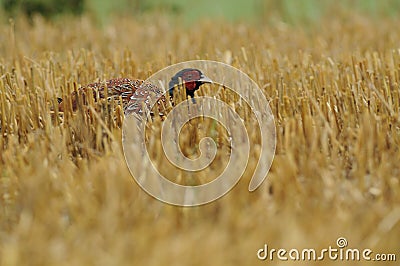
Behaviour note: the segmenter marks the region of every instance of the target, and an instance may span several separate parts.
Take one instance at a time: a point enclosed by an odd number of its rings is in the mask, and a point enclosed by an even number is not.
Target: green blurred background
[[[217,0],[189,1],[179,0],[62,0],[0,0],[2,8],[2,14],[4,18],[14,17],[22,13],[30,17],[39,14],[49,19],[56,19],[64,14],[73,15],[88,14],[103,24],[115,16],[134,16],[139,17],[150,14],[161,14],[176,17],[186,23],[190,23],[202,18],[217,19],[231,21],[248,21],[252,22],[278,20],[291,24],[316,22],[323,17],[331,16],[337,12],[350,14],[355,13],[376,17],[386,16],[391,17],[399,15],[400,5],[400,0],[334,0]]]

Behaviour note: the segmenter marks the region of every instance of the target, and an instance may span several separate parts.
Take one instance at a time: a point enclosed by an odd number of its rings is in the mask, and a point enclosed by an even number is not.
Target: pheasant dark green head
[[[205,83],[212,83],[212,80],[203,74],[200,70],[191,68],[187,68],[180,71],[174,75],[169,83],[169,91],[170,97],[173,97],[174,91],[177,87],[177,86],[181,84],[185,86],[187,96],[194,97],[194,92],[199,89],[200,86]]]

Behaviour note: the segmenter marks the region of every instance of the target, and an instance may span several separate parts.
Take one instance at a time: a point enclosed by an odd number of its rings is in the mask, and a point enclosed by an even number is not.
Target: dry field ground
[[[400,261],[400,46],[399,19],[377,19],[358,16],[336,19],[323,19],[319,25],[303,28],[281,23],[261,25],[204,21],[188,26],[181,26],[178,22],[161,16],[137,20],[120,18],[103,27],[96,26],[89,18],[63,19],[50,23],[36,17],[31,25],[23,19],[0,24],[0,265],[314,265],[359,265],[354,262],[335,262],[330,260],[307,262],[258,261],[256,251],[266,243],[271,248],[314,248],[318,250],[336,245],[336,238],[346,237],[350,248],[370,248],[376,253],[395,253]],[[142,191],[131,176],[125,162],[121,144],[121,126],[123,118],[120,105],[100,103],[92,108],[99,110],[95,114],[85,111],[57,113],[56,107],[57,98],[67,95],[77,86],[114,77],[145,78],[170,64],[193,59],[207,59],[225,62],[245,72],[259,84],[268,99],[275,118],[277,137],[276,155],[267,179],[259,189],[252,193],[247,190],[252,168],[257,160],[257,145],[253,146],[248,170],[240,182],[229,194],[217,201],[200,207],[182,208],[163,204]],[[384,265],[376,262],[363,262],[362,265]],[[198,134],[192,127],[184,135]]]

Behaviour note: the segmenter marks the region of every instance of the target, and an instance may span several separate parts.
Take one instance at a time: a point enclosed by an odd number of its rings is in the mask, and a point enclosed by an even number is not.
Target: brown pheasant
[[[143,113],[143,106],[146,105],[150,110],[150,100],[152,95],[158,99],[157,104],[158,110],[160,115],[163,115],[167,107],[167,101],[161,89],[150,83],[139,80],[134,80],[126,78],[119,78],[109,80],[104,83],[95,83],[89,84],[83,87],[79,88],[79,92],[83,94],[83,102],[86,104],[85,94],[91,90],[93,93],[93,98],[95,101],[106,98],[110,100],[117,100],[121,97],[125,115],[135,114],[142,115]],[[176,90],[181,82],[185,87],[187,96],[194,97],[194,92],[203,84],[212,82],[209,78],[204,75],[199,69],[188,68],[180,71],[174,75],[169,83],[169,95],[172,100],[175,88]],[[72,109],[76,111],[78,98],[76,91],[71,95],[72,99]],[[62,99],[59,99],[59,111],[64,111],[65,108]]]

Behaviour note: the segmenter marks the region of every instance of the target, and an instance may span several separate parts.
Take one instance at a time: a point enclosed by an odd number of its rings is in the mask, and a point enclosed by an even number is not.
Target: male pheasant
[[[79,92],[83,94],[83,99],[85,104],[85,94],[92,90],[93,94],[93,98],[96,102],[100,99],[106,98],[110,100],[114,99],[118,99],[121,97],[125,115],[135,114],[142,115],[144,103],[150,110],[150,98],[152,94],[158,98],[157,105],[160,115],[163,115],[167,105],[167,102],[162,90],[155,85],[148,82],[145,83],[143,80],[134,80],[126,78],[117,78],[109,80],[104,83],[95,83],[89,84],[83,87],[79,88]],[[185,87],[187,96],[194,97],[194,92],[199,89],[202,84],[212,82],[209,78],[204,75],[199,69],[187,68],[176,73],[171,79],[168,85],[170,99],[172,99],[175,90],[181,82]],[[78,98],[76,92],[71,95],[72,99],[72,109],[76,111]],[[59,98],[59,111],[64,111],[65,108],[63,100]]]

